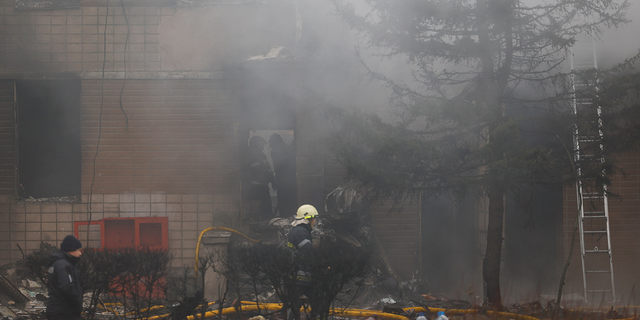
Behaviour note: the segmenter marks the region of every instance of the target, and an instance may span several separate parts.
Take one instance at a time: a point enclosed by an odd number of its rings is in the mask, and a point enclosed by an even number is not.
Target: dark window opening
[[[80,91],[80,80],[21,80],[16,82],[17,135],[18,165],[18,195],[22,198],[40,198],[78,196],[81,192]]]
[[[246,84],[240,133],[240,154],[242,197],[242,208],[241,219],[249,221],[252,226],[261,225],[275,217],[291,217],[296,213],[298,202],[297,197],[296,148],[295,130],[299,105],[296,98],[281,90],[281,86],[272,85],[273,81],[262,81],[262,77],[272,79],[273,74],[267,70],[265,74],[261,74],[256,78],[250,77]]]

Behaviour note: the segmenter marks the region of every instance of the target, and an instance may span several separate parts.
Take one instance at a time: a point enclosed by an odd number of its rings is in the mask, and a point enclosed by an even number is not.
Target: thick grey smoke
[[[381,51],[367,47],[335,14],[331,2],[324,0],[294,0],[290,1],[273,1],[270,5],[241,3],[220,6],[167,9],[176,13],[163,15],[160,27],[163,69],[175,69],[184,71],[207,70],[214,72],[241,67],[245,84],[245,104],[251,124],[246,128],[248,139],[249,130],[293,130],[293,119],[283,119],[293,110],[325,103],[354,107],[391,114],[387,103],[390,92],[379,82],[369,80],[363,67],[356,59],[356,47],[370,69],[396,79],[410,79],[406,62],[400,58],[390,59],[379,57]],[[632,22],[619,28],[605,31],[595,42],[600,67],[609,67],[637,53],[640,46],[640,14],[640,1],[633,0],[627,16]],[[442,247],[431,246],[432,257],[430,270],[446,273],[446,269],[454,269],[457,275],[447,283],[435,281],[431,284],[445,289],[448,284],[457,282],[456,290],[464,290],[473,276],[462,265],[478,259],[478,253],[461,238],[450,241],[443,236],[433,233],[424,237],[438,243],[442,242]],[[527,254],[518,257],[524,247],[516,247],[511,251],[516,271],[521,272],[526,267],[528,272],[543,276],[544,285],[557,282],[554,272],[540,272],[551,263],[547,254],[533,266],[526,263]],[[446,215],[431,216],[434,232],[438,230],[436,223],[475,219],[464,215],[473,210],[470,204],[457,205],[444,201],[433,206]],[[538,217],[535,222],[537,235],[526,238],[549,239],[544,233],[558,233],[557,226],[563,221],[553,221],[553,216]],[[524,216],[510,223],[517,228],[527,229],[519,235],[530,235],[535,232],[529,227],[533,224]],[[505,294],[515,293],[525,279],[514,278],[506,283],[510,288]],[[525,243],[529,248],[558,247],[557,243],[544,243]],[[466,228],[457,232],[471,234],[474,226],[461,225]],[[446,254],[459,250],[457,258]],[[541,198],[548,199],[550,195],[541,191]],[[524,289],[539,284],[528,282]],[[479,285],[474,295],[481,295]],[[357,0],[353,5],[362,5]]]

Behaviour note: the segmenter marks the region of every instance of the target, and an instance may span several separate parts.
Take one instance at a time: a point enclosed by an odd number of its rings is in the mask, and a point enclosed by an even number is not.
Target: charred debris
[[[240,237],[232,237],[222,263],[210,261],[211,270],[224,276],[226,280],[219,301],[206,301],[203,291],[187,267],[177,276],[169,270],[171,258],[168,253],[130,250],[115,252],[88,249],[85,253],[85,264],[80,267],[85,287],[85,319],[192,319],[200,315],[204,318],[222,318],[226,316],[205,316],[213,312],[236,308],[237,313],[225,315],[245,319],[286,319],[282,311],[258,310],[241,311],[240,301],[266,304],[286,303],[283,289],[273,285],[273,277],[266,268],[251,268],[262,263],[273,264],[278,255],[263,250],[254,255],[247,248],[257,247]],[[335,296],[331,296],[325,307],[356,308],[360,310],[373,310],[382,314],[393,314],[410,319],[416,319],[420,310],[434,311],[426,314],[429,320],[436,319],[436,310],[480,310],[473,313],[473,317],[492,317],[470,301],[449,298],[430,292],[428,283],[417,271],[411,280],[403,280],[394,269],[375,234],[369,227],[368,202],[353,186],[344,185],[337,188],[326,197],[324,214],[313,231],[314,242],[332,244],[328,247],[331,252],[337,252],[335,248],[347,248],[346,252],[370,252],[365,265],[337,287]],[[46,258],[56,247],[43,242],[40,249],[28,255],[18,262],[0,267],[0,319],[46,319],[45,311],[47,298],[46,279]],[[252,234],[265,237],[259,243],[274,249],[282,246],[291,227],[292,218],[277,218],[264,222],[250,224]],[[549,319],[556,307],[553,300],[544,305],[539,301],[513,305],[505,310],[515,314]],[[617,311],[612,309],[604,312],[564,311],[559,316],[565,319],[581,318],[618,319],[628,315],[632,310]],[[465,318],[471,314],[451,312],[449,318]],[[316,314],[314,318],[326,318],[332,313]],[[353,318],[353,316],[334,315],[330,316],[339,319]],[[253,255],[255,259],[240,256]],[[282,280],[288,276],[283,272]],[[339,281],[332,278],[327,281]]]

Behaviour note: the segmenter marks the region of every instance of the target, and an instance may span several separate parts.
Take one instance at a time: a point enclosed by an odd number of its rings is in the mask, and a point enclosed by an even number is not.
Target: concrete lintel
[[[116,79],[140,79],[165,79],[169,80],[186,79],[219,79],[228,78],[228,73],[220,71],[206,72],[188,72],[190,71],[182,72],[165,71],[145,72],[102,72],[98,71],[96,72],[84,72],[80,73],[80,78],[85,79],[109,79],[111,80]]]
[[[63,79],[77,79],[78,75],[75,73],[56,73],[22,72],[8,72],[0,72],[0,80],[40,80]]]

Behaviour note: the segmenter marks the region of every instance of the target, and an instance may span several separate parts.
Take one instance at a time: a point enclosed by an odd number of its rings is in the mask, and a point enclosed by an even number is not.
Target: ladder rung
[[[581,257],[583,266],[584,286],[585,292],[591,294],[611,294],[615,300],[614,282],[610,283],[610,289],[587,289],[586,274],[610,274],[613,279],[612,265],[608,270],[597,269],[593,270],[585,270],[585,259],[597,260],[608,259],[612,263],[612,253],[610,248],[600,250],[597,246],[591,245],[589,250],[585,249],[584,244],[587,235],[594,235],[599,238],[606,237],[610,242],[610,234],[608,228],[609,222],[607,212],[607,191],[594,188],[599,183],[594,183],[597,178],[587,178],[581,177],[579,184],[579,199],[580,203],[588,201],[595,205],[587,209],[594,210],[589,212],[583,207],[581,211],[580,227],[583,244]],[[603,145],[602,120],[598,103],[592,98],[580,93],[596,89],[598,85],[576,75],[572,79],[574,92],[573,99],[574,114],[586,130],[576,127],[573,138],[575,149],[576,162],[581,160],[585,167],[596,165],[598,160],[604,163],[602,151]],[[572,65],[572,71],[585,70],[596,68],[594,57],[577,55],[572,51],[573,56]],[[600,226],[592,226],[592,230],[583,230],[590,225],[586,224],[587,220],[592,223],[596,223]],[[604,230],[593,230],[598,228],[604,228]],[[603,221],[607,227],[601,226]],[[595,254],[601,254],[596,259]],[[604,264],[595,266],[601,268]],[[596,239],[590,236],[589,239]],[[600,288],[604,286],[595,286]]]
[[[603,250],[585,250],[585,253],[610,253],[610,251],[605,249],[601,249]]]

